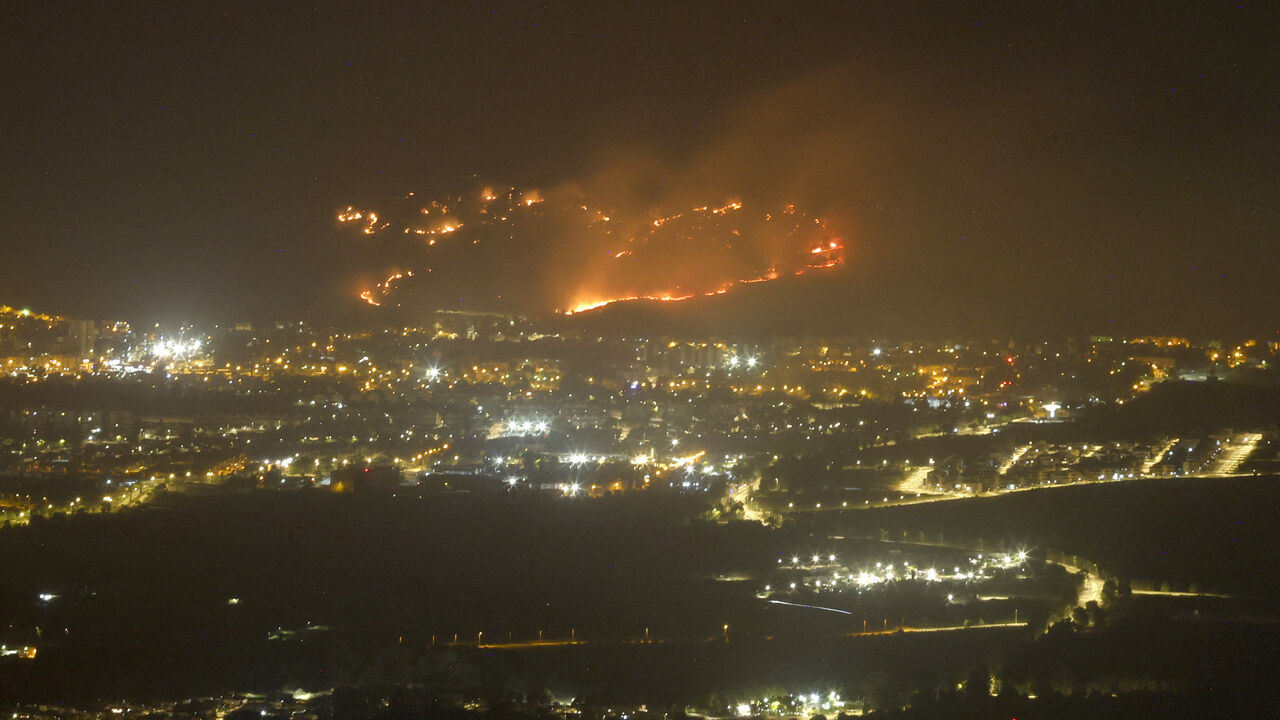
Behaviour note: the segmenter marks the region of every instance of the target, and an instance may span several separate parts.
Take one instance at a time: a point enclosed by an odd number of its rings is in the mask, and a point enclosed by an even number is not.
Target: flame
[[[413,203],[399,213],[388,211],[389,221],[373,211],[349,206],[337,214],[338,223],[366,235],[375,235],[395,225],[398,237],[421,238],[421,243],[400,247],[420,254],[414,269],[431,273],[433,261],[457,263],[461,257],[495,258],[494,250],[483,250],[476,256],[461,255],[457,244],[470,245],[515,242],[517,246],[493,248],[500,253],[519,247],[509,266],[523,268],[523,263],[559,262],[541,301],[569,316],[615,303],[637,301],[674,302],[729,293],[737,287],[839,266],[844,262],[844,245],[820,217],[813,217],[789,202],[768,212],[750,212],[739,199],[718,206],[705,204],[663,215],[639,215],[615,212],[592,206],[579,192],[558,190],[547,198],[537,189],[476,187],[476,191],[422,204],[410,193],[397,199]],[[374,308],[394,303],[398,285],[414,273],[396,271],[358,293],[361,300]],[[524,244],[528,238],[547,238],[547,226],[559,233],[554,245]]]
[[[386,298],[392,294],[396,282],[407,277],[413,277],[414,273],[411,270],[403,273],[397,272],[390,275],[383,281],[376,284],[373,288],[363,290],[359,293],[359,297],[368,304],[374,307],[382,307]]]
[[[779,278],[777,268],[771,268],[766,272],[753,277],[727,281],[710,290],[699,292],[685,292],[673,291],[649,294],[635,294],[616,297],[594,297],[576,302],[570,309],[563,311],[566,316],[600,308],[615,303],[642,301],[678,302],[701,296],[708,297],[725,294],[737,286],[771,281]],[[802,267],[792,273],[799,277],[810,271],[833,268],[844,262],[844,247],[840,238],[833,238],[810,248],[808,254],[814,257]],[[741,202],[734,201],[718,208],[703,206],[691,209],[688,213],[698,214],[724,215],[730,212],[741,210],[743,206]],[[655,230],[672,221],[684,218],[687,213],[682,212],[663,217],[653,218],[648,225]],[[795,215],[797,211],[794,204],[788,203],[783,210],[783,215]],[[631,255],[630,249],[612,254],[616,260]],[[821,228],[826,226],[820,218],[814,218],[814,224]],[[741,233],[735,228],[731,233],[737,237]],[[765,216],[767,220],[772,220],[772,214]]]
[[[572,315],[607,306],[612,304],[639,301],[678,302],[698,297],[709,297],[726,294],[732,289],[741,285],[769,282],[778,278],[779,274],[776,269],[771,269],[759,276],[725,282],[713,289],[699,293],[687,293],[683,294],[667,293],[648,295],[634,295],[622,297],[586,300],[576,304],[573,308],[563,311],[563,315]],[[795,275],[802,275],[811,270],[835,267],[843,261],[839,258],[833,258],[817,265],[810,265],[795,272]],[[833,242],[829,248],[818,248],[825,253],[843,250],[843,246],[837,242]]]

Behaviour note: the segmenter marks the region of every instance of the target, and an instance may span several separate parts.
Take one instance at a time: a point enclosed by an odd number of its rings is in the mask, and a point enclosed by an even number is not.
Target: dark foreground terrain
[[[1121,718],[1146,707],[1252,707],[1274,699],[1267,689],[1280,671],[1280,629],[1265,611],[1277,588],[1269,576],[1280,539],[1264,518],[1278,499],[1275,478],[1145,482],[1031,492],[996,498],[832,514],[774,529],[746,523],[719,525],[702,522],[703,503],[678,496],[635,496],[594,501],[512,496],[367,497],[311,492],[172,497],[141,511],[56,518],[0,531],[0,554],[6,562],[0,601],[8,646],[38,645],[37,659],[0,658],[0,701],[86,704],[112,698],[153,699],[303,689],[408,687],[449,696],[484,698],[490,708],[552,700],[726,713],[745,698],[837,690],[862,709],[893,709],[911,702],[907,717],[992,717],[1012,707],[1022,716],[1061,717],[1088,707]],[[1037,637],[1035,628],[985,628],[976,615],[969,630],[856,636],[857,618],[772,607],[755,597],[752,583],[773,571],[779,552],[825,544],[831,535],[879,534],[929,541],[980,538],[986,543],[1077,552],[1114,574],[1231,592],[1235,598],[1111,597],[1105,607],[1083,610]]]

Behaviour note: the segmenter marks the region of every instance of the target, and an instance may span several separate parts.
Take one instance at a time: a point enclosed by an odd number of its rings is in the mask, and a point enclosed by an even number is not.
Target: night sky
[[[475,177],[525,187],[582,186],[604,202],[624,197],[662,207],[723,202],[734,197],[799,203],[844,228],[849,258],[842,268],[770,287],[764,312],[821,314],[832,330],[893,332],[1274,334],[1280,324],[1280,12],[1267,3],[1207,2],[1116,6],[1110,3],[758,3],[412,3],[59,3],[44,1],[6,4],[0,67],[0,210],[4,215],[0,302],[75,316],[173,321],[302,318],[323,322],[377,319],[352,293],[357,274],[378,272],[377,250],[339,230],[334,218],[339,209],[405,194],[454,193]],[[484,283],[485,267],[464,265],[448,270]]]

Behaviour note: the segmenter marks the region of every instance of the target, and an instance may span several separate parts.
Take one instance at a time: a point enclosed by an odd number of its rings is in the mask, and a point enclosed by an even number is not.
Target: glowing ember
[[[636,301],[677,302],[697,297],[725,294],[739,286],[838,266],[844,262],[844,243],[825,223],[790,204],[755,213],[737,199],[718,206],[704,205],[664,215],[597,209],[577,191],[496,190],[492,186],[424,204],[411,192],[395,201],[402,207],[376,211],[348,207],[335,216],[340,226],[351,227],[364,236],[388,236],[370,251],[394,256],[396,265],[411,264],[421,273],[439,269],[430,283],[405,283],[415,273],[395,271],[358,294],[370,306],[400,305],[412,294],[425,304],[438,305],[445,296],[454,304],[479,292],[493,291],[494,297],[479,300],[478,305],[491,304],[496,299],[524,310],[541,309],[573,314],[619,302]]]

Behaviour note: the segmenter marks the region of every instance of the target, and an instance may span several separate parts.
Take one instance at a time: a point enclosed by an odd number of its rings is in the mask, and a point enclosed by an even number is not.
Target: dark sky
[[[343,318],[359,310],[350,293],[353,269],[376,261],[335,227],[335,210],[408,192],[451,192],[474,174],[522,186],[584,185],[605,196],[619,184],[656,202],[721,202],[725,197],[794,198],[848,228],[849,265],[823,277],[778,287],[780,313],[815,307],[852,329],[1077,332],[1274,333],[1280,324],[1280,19],[1273,5],[1247,2],[1162,3],[579,3],[54,3],[7,4],[0,70],[0,209],[5,217],[0,302],[75,315],[142,319]],[[457,268],[483,282],[482,268]]]

